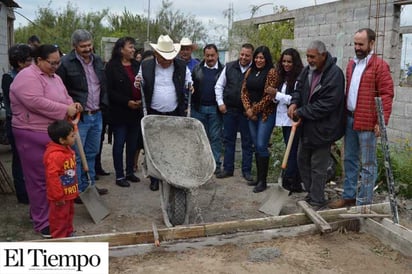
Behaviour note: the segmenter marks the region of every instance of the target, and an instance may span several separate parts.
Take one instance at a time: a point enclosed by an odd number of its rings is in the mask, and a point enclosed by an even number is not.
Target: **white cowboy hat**
[[[160,35],[158,39],[157,44],[151,43],[150,44],[151,47],[166,60],[171,60],[175,58],[179,52],[181,47],[181,45],[177,43],[173,43],[173,40],[167,35]]]
[[[180,44],[183,48],[183,46],[192,47],[192,49],[195,49],[193,50],[197,49],[197,45],[195,44],[193,44],[192,40],[186,37],[183,37],[180,42]]]
[[[187,37],[183,37],[180,42],[180,45],[183,46],[193,46],[193,45],[192,41],[188,38]]]

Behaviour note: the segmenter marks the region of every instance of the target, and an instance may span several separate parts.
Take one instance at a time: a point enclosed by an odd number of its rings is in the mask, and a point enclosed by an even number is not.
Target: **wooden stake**
[[[152,223],[152,227],[154,239],[154,245],[158,247],[160,246],[159,236],[156,224],[153,221]]]
[[[306,214],[320,230],[323,233],[328,233],[332,231],[332,229],[330,225],[317,213],[319,212],[314,211],[307,202],[303,200],[304,201],[298,201],[297,203],[303,210]]]

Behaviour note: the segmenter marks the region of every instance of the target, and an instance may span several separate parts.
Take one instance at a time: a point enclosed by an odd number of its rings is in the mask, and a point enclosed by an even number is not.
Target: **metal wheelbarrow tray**
[[[202,124],[196,119],[188,117],[165,116],[159,115],[146,115],[141,122],[142,132],[145,152],[144,169],[145,176],[151,176],[157,178],[163,182],[160,183],[161,191],[161,203],[166,226],[188,223],[188,204],[189,200],[186,195],[192,189],[197,188],[208,181],[212,176],[215,170],[216,165],[206,133]]]

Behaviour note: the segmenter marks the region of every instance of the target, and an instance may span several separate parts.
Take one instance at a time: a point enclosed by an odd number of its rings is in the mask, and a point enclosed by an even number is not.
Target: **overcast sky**
[[[316,4],[321,4],[335,1],[333,0],[260,0],[256,1],[248,0],[209,0],[205,1],[199,0],[172,0],[174,9],[179,9],[185,14],[192,14],[207,24],[211,19],[217,24],[227,24],[227,20],[222,13],[228,9],[231,3],[233,3],[234,13],[234,21],[251,17],[251,7],[262,5],[258,10],[255,16],[259,16],[269,14],[273,12],[273,5],[281,6],[286,6],[289,10]],[[125,8],[134,13],[147,15],[150,1],[150,13],[152,19],[161,6],[162,0],[121,0],[117,1],[109,0],[70,0],[73,5],[83,12],[99,11],[108,7],[111,13],[117,13],[121,14]],[[57,10],[65,8],[69,0],[15,0],[22,8],[15,10],[33,21],[36,15],[35,12],[41,7],[47,7],[50,1],[52,9]],[[28,24],[28,21],[16,13],[15,27]]]

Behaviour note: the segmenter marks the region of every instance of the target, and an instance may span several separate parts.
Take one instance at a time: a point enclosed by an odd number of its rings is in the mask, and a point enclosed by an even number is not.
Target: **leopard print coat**
[[[274,95],[269,94],[265,92],[262,98],[258,103],[251,103],[249,96],[249,92],[246,86],[246,81],[251,71],[251,68],[249,68],[245,75],[245,77],[242,84],[241,95],[242,102],[245,109],[246,110],[251,108],[254,115],[262,114],[262,121],[266,121],[269,115],[275,112],[276,105],[273,101]],[[277,70],[272,67],[268,72],[265,84],[265,89],[271,87],[278,88],[280,80]]]

